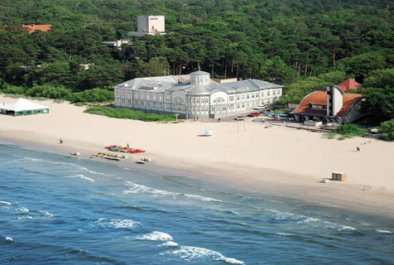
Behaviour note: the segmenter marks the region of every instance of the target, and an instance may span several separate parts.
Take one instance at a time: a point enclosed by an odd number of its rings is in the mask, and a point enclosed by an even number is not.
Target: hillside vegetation
[[[63,91],[78,92],[95,88],[110,89],[115,84],[135,77],[174,74],[186,74],[200,67],[215,77],[255,78],[286,85],[282,103],[297,103],[309,92],[315,89],[324,89],[326,85],[334,84],[351,77],[363,84],[366,94],[372,98],[374,103],[365,107],[374,111],[381,111],[383,99],[385,112],[378,118],[384,120],[393,118],[394,36],[394,2],[387,0],[313,0],[309,1],[293,0],[276,1],[272,0],[115,0],[1,0],[0,7],[0,85],[5,90],[10,86],[22,93],[36,87],[55,86]],[[124,38],[129,31],[137,31],[136,19],[137,15],[166,15],[166,35],[132,39],[133,44],[119,49],[106,47],[102,42]],[[31,23],[53,24],[53,29],[47,33],[37,32],[28,35],[19,25]],[[87,70],[79,64],[90,64]]]

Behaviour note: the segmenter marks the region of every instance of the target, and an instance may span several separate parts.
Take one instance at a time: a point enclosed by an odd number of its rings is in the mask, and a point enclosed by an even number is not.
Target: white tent
[[[26,115],[41,113],[49,113],[49,107],[35,103],[34,103],[22,98],[21,98],[16,101],[17,102],[9,103],[3,103],[0,107],[0,112],[6,114],[10,114],[15,116]]]

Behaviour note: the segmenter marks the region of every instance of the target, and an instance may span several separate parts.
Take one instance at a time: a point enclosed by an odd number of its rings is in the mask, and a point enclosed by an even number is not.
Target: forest
[[[339,83],[347,78],[355,78],[363,87],[362,92],[369,100],[365,108],[374,113],[374,117],[378,122],[394,119],[394,2],[389,0],[312,0],[308,1],[294,0],[143,0],[1,0],[0,6],[0,88],[2,92],[54,98],[67,98],[73,101],[102,101],[112,98],[112,85],[136,77],[175,74],[187,74],[199,68],[218,78],[231,77],[260,79],[284,85],[284,96],[278,104],[298,103],[308,92],[318,89],[324,89],[327,85]],[[131,39],[131,45],[125,45],[118,49],[105,46],[102,42],[126,38],[128,31],[137,31],[137,15],[165,15],[167,34],[162,36],[148,36]],[[36,32],[29,34],[22,28],[21,24],[53,24],[50,32]],[[90,65],[86,70],[81,64]]]

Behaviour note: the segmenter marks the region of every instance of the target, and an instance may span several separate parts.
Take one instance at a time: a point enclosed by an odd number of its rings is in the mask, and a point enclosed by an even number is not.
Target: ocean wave
[[[144,240],[155,241],[171,241],[173,240],[172,236],[166,233],[158,231],[155,231],[141,236],[137,236],[136,239]]]
[[[300,215],[287,212],[282,212],[275,210],[267,210],[273,213],[272,217],[275,221],[294,222],[298,224],[304,224],[314,228],[326,228],[333,229],[339,231],[353,231],[358,230],[354,227],[340,224],[328,221],[325,221],[315,217]]]
[[[27,213],[31,211],[27,208],[25,207],[18,207],[16,210],[23,213]]]
[[[134,194],[143,193],[150,194],[155,197],[160,196],[169,196],[175,199],[181,197],[185,197],[189,199],[202,201],[205,202],[222,202],[221,200],[194,194],[189,194],[174,192],[158,189],[157,189],[139,184],[136,183],[131,181],[127,181],[125,182],[129,189],[125,190],[124,191],[125,195],[130,193]]]
[[[332,222],[326,221],[324,221],[318,218],[308,217],[307,216],[304,220],[297,222],[303,224],[307,224],[313,227],[320,228],[320,227],[333,229],[339,231],[353,231],[357,230],[357,229],[351,226],[344,225]]]
[[[13,242],[14,241],[12,237],[6,236],[4,237],[4,241],[9,242]]]
[[[17,219],[20,220],[29,220],[33,218],[33,217],[29,215],[26,215],[22,216],[18,216]]]
[[[84,175],[85,174],[78,174],[74,176],[71,177],[81,178],[79,179],[85,180],[91,182],[95,182],[95,179],[89,177]]]
[[[173,247],[177,247],[178,245],[179,244],[173,241],[168,241],[163,243],[162,242],[161,246]]]
[[[155,196],[157,195],[168,196],[175,196],[179,195],[179,193],[166,191],[164,190],[157,189],[142,185],[135,183],[131,181],[126,181],[126,185],[130,187],[130,188],[124,191],[124,193],[146,193],[151,194]]]
[[[378,233],[387,234],[391,234],[394,233],[388,230],[378,229],[374,230]]]
[[[6,201],[0,201],[0,205],[11,206],[12,204],[10,202]]]
[[[101,226],[112,228],[121,229],[132,229],[140,225],[141,225],[141,223],[130,219],[110,219],[101,218],[95,222],[97,223]]]
[[[47,211],[44,211],[40,210],[39,213],[41,213],[44,217],[53,218],[55,215]]]
[[[184,196],[188,198],[195,199],[208,202],[223,202],[223,201],[216,199],[212,198],[199,195],[189,194],[181,194]]]
[[[277,234],[276,232],[276,235],[283,236],[295,236],[295,234],[291,233],[282,232],[278,232]]]
[[[209,249],[199,247],[189,246],[181,246],[179,249],[168,251],[160,254],[164,255],[168,255],[169,254],[178,256],[182,259],[189,262],[190,261],[197,259],[210,259],[218,261],[223,261],[230,264],[246,264],[242,261],[238,260],[234,258],[230,258],[226,257],[220,253]]]
[[[28,157],[24,157],[18,160],[23,161],[28,161],[37,163],[43,163],[51,165],[61,166],[65,166],[67,169],[72,168],[75,170],[92,174],[99,175],[106,175],[105,173],[94,171],[80,165],[72,163],[63,162],[59,161],[55,161],[37,158]]]

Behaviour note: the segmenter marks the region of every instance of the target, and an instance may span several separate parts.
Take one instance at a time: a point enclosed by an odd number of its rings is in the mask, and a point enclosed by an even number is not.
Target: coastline
[[[112,119],[83,113],[83,108],[64,103],[44,102],[51,107],[51,114],[20,117],[0,116],[0,139],[33,149],[65,155],[72,151],[81,153],[83,158],[89,158],[91,154],[104,151],[103,146],[111,144],[123,144],[130,143],[131,147],[146,149],[147,153],[132,155],[133,159],[120,162],[110,162],[128,166],[143,156],[151,158],[155,161],[142,166],[149,170],[169,170],[186,176],[227,186],[246,191],[304,200],[358,211],[370,214],[380,214],[394,219],[394,166],[389,157],[394,157],[394,144],[374,140],[362,146],[361,152],[356,152],[353,147],[367,141],[361,138],[354,138],[340,141],[325,139],[322,134],[280,127],[264,129],[262,125],[247,121],[245,131],[237,122],[185,122],[177,124],[146,123],[138,121]],[[349,174],[349,182],[340,182],[319,183],[321,179],[330,177],[331,171],[344,170]],[[214,136],[206,138],[197,135],[206,128],[213,128]],[[0,95],[0,101],[11,100]],[[58,143],[59,138],[64,140],[63,145]]]

